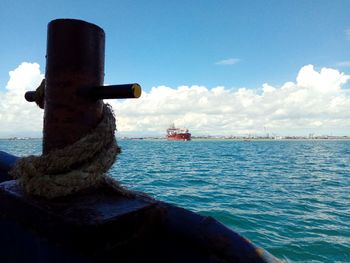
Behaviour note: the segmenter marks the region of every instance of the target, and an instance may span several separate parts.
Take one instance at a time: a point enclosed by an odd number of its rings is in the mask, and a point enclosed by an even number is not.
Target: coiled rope
[[[122,188],[118,182],[106,174],[116,159],[117,155],[121,152],[114,135],[116,127],[114,114],[110,104],[104,104],[103,113],[103,117],[97,127],[84,137],[73,144],[61,149],[54,150],[45,155],[39,156],[30,156],[19,159],[10,173],[15,178],[26,193],[42,197],[49,199],[62,196],[66,196],[89,188],[107,184],[119,192],[124,195],[129,195],[134,192]],[[43,90],[45,85],[41,85]]]

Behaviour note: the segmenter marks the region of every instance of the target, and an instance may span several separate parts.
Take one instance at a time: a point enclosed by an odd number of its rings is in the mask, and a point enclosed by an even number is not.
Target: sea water
[[[133,140],[118,142],[123,150],[109,173],[127,187],[146,192],[157,198],[208,216],[212,216],[230,228],[248,238],[281,259],[288,262],[350,262],[350,141],[307,140],[303,141],[212,141],[208,140],[183,142],[169,141]],[[0,150],[22,156],[41,153],[41,140],[0,140]]]

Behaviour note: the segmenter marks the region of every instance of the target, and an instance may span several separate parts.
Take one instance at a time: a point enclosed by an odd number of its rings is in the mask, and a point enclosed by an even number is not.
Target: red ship
[[[188,129],[185,129],[175,128],[175,126],[173,123],[167,130],[167,134],[166,136],[167,140],[174,140],[187,141],[191,140],[191,134]]]

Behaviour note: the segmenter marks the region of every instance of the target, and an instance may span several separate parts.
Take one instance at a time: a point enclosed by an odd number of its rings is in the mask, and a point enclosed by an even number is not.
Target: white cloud
[[[143,92],[140,99],[120,100],[109,100],[116,112],[117,124],[119,135],[164,135],[166,127],[174,121],[177,126],[189,128],[193,135],[214,134],[230,135],[249,134],[261,134],[266,131],[286,135],[329,132],[350,135],[350,95],[348,90],[344,87],[350,77],[335,69],[323,68],[318,72],[311,64],[301,68],[294,82],[290,81],[277,88],[266,83],[259,89],[244,88],[232,89],[220,86],[210,89],[204,86],[182,86],[175,88],[164,86],[153,87],[149,92]],[[26,90],[31,90],[39,85],[42,77],[38,64],[23,63],[15,70],[10,73],[10,79],[5,93],[0,93],[0,137],[9,136],[15,136],[18,131],[35,132],[40,134],[42,125],[42,112],[35,104],[26,102],[23,97]]]
[[[226,59],[219,61],[214,64],[219,65],[233,65],[238,63],[239,61],[240,63],[240,59],[236,58],[229,58],[227,59]]]
[[[44,76],[40,72],[40,64],[24,62],[14,70],[9,72],[10,79],[7,84],[5,93],[0,92],[0,137],[22,136],[26,134],[33,136],[34,135],[40,135],[42,128],[42,121],[43,111],[37,107],[35,103],[30,103],[25,100],[24,97],[25,92],[31,90],[35,90],[39,85]]]
[[[341,61],[337,63],[336,62],[336,66],[341,67],[350,67],[350,61]]]
[[[140,132],[162,134],[167,126],[173,121],[178,126],[188,127],[195,134],[232,134],[263,133],[265,129],[271,132],[282,134],[296,134],[312,132],[323,132],[342,133],[347,130],[350,134],[350,96],[343,87],[350,77],[334,69],[322,68],[318,73],[311,64],[301,68],[295,82],[287,82],[279,87],[274,87],[268,84],[263,84],[261,89],[242,88],[237,90],[218,87],[212,89],[202,86],[183,86],[176,88],[172,88],[164,86],[153,87],[150,92],[144,92],[139,100],[111,101],[116,111],[118,128],[121,133],[138,131]]]
[[[346,35],[349,40],[350,38],[350,27],[346,29],[345,32]]]

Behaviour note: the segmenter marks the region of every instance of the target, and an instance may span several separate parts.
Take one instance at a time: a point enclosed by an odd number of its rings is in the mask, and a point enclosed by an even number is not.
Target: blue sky
[[[277,134],[293,134],[322,133],[343,134],[350,130],[350,117],[343,112],[350,101],[348,77],[350,73],[350,1],[333,0],[253,1],[96,1],[37,1],[1,0],[0,5],[0,55],[0,97],[20,104],[23,97],[16,97],[20,90],[24,91],[37,84],[45,69],[46,37],[47,25],[52,19],[69,18],[81,19],[98,25],[106,31],[105,83],[112,84],[139,82],[147,99],[160,107],[148,111],[147,117],[135,114],[132,126],[123,111],[130,113],[134,104],[114,102],[116,108],[121,108],[119,130],[128,132],[149,131],[163,131],[166,123],[174,121],[189,128],[193,131],[213,132],[214,127],[222,134],[238,134],[259,133],[268,130]],[[167,105],[160,106],[165,95],[193,98],[193,110],[181,111],[175,116]],[[0,120],[3,124],[14,120],[4,101],[0,107]],[[0,130],[0,137],[15,134],[15,129],[25,129],[16,125],[5,133]],[[172,102],[184,108],[188,100]],[[29,74],[33,77],[26,82],[19,81]],[[256,118],[260,109],[264,109],[264,117]],[[142,100],[137,106],[141,108],[149,102]],[[235,113],[231,126],[226,123]],[[9,72],[16,69],[16,73],[10,79]],[[292,87],[283,88],[289,82],[295,83]],[[326,105],[330,110],[325,113],[321,108]],[[221,100],[222,104],[214,102],[214,97]],[[42,131],[38,119],[37,131]],[[157,119],[150,118],[152,114],[158,115]],[[215,108],[210,111],[202,105]],[[225,90],[215,89],[222,85]],[[40,73],[36,68],[40,64]],[[323,112],[322,116],[314,112]],[[199,126],[198,117],[202,121]],[[307,92],[302,91],[307,86]],[[165,97],[170,102],[172,98]],[[222,117],[222,122],[216,123]]]
[[[8,72],[14,69],[23,61],[39,63],[43,71],[45,66],[46,38],[47,22],[57,18],[74,18],[86,20],[102,27],[106,33],[106,82],[111,83],[139,82],[145,90],[149,90],[152,86],[167,85],[174,87],[181,85],[204,85],[211,88],[220,85],[233,88],[245,86],[257,87],[266,82],[277,86],[287,80],[293,80],[300,67],[310,63],[318,67],[336,67],[337,63],[350,60],[350,36],[345,33],[350,27],[350,1],[178,1],[36,1],[16,1],[2,0],[0,4],[0,15],[1,19],[0,30],[1,35],[0,48],[1,52],[0,67],[0,90],[4,88],[8,80]],[[232,58],[240,60],[235,65],[219,65],[214,63]],[[342,71],[349,72],[350,67],[339,67]]]

